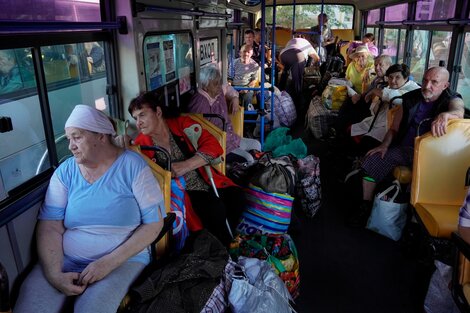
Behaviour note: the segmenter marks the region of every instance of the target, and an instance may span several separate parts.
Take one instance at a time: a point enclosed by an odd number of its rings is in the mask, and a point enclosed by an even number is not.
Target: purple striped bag
[[[287,194],[271,193],[267,193],[260,188],[250,184],[248,188],[245,189],[247,206],[242,214],[241,221],[237,227],[237,231],[239,234],[250,235],[257,233],[262,234],[285,234],[290,224],[292,207],[294,198]]]

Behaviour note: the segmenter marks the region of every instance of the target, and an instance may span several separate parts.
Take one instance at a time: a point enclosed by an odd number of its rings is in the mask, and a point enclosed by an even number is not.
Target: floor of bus
[[[299,253],[301,282],[300,295],[296,300],[296,311],[300,313],[314,312],[319,313],[409,313],[422,313],[424,299],[431,274],[434,269],[432,263],[421,255],[419,245],[419,230],[407,231],[407,239],[396,242],[364,228],[353,228],[346,226],[345,220],[348,212],[351,208],[351,201],[344,196],[344,185],[340,180],[344,179],[345,167],[341,156],[336,155],[330,141],[316,140],[304,128],[302,113],[292,132],[293,137],[302,137],[308,148],[308,153],[321,157],[322,207],[313,218],[309,218],[298,208],[294,209],[291,233]]]

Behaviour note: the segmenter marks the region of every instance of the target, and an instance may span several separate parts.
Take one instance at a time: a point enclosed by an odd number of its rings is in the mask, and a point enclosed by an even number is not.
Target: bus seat
[[[141,149],[140,146],[131,146],[130,149],[140,154],[145,160],[150,167],[154,175],[159,183],[163,195],[165,207],[165,210],[168,214],[170,211],[171,187],[171,170],[164,169],[150,159],[145,154],[141,153]],[[155,257],[157,260],[168,252],[170,245],[170,235],[165,233],[165,236],[156,244],[155,249]]]
[[[220,172],[225,175],[226,155],[226,132],[222,130],[218,127],[206,119],[205,119],[203,114],[197,113],[184,113],[183,115],[190,117],[201,125],[205,129],[217,139],[223,150],[223,153],[221,158],[222,162],[212,165],[216,169]]]
[[[332,34],[334,37],[338,37],[340,40],[345,41],[353,41],[354,39],[354,29],[332,29]]]
[[[454,260],[454,264],[451,283],[451,289],[453,298],[456,304],[459,308],[461,312],[470,312],[470,304],[469,306],[470,298],[470,244],[465,241],[458,233],[454,232],[452,234],[452,239],[455,244],[456,248],[456,255]]]
[[[431,237],[450,239],[452,232],[457,230],[459,209],[462,204],[467,192],[466,179],[467,170],[470,166],[470,120],[461,119],[449,121],[446,135],[439,137],[433,137],[429,132],[415,139],[415,146],[413,166],[413,175],[411,189],[411,203],[415,209],[415,213]]]
[[[228,115],[231,120],[232,125],[234,133],[238,135],[239,137],[243,137],[244,123],[244,107],[240,106],[237,112],[234,114]]]
[[[134,145],[128,148],[140,154],[141,156],[147,163],[151,169],[160,186],[163,196],[165,208],[167,215],[164,219],[164,224],[160,233],[153,242],[151,248],[153,261],[157,261],[169,253],[173,226],[173,224],[176,218],[176,214],[171,212],[170,206],[171,196],[171,171],[163,168],[154,162],[144,154],[141,151],[141,147]],[[128,292],[121,302],[117,311],[118,313],[127,312],[131,301],[130,295]]]
[[[279,51],[286,46],[287,42],[291,39],[292,39],[292,30],[288,28],[280,27],[277,26],[275,30],[275,34],[276,44],[279,50]]]

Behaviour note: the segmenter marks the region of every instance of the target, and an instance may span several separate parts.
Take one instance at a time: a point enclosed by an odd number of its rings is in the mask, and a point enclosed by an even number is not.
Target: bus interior
[[[231,80],[234,62],[243,43],[245,31],[260,26],[262,45],[261,51],[270,50],[275,59],[291,38],[310,35],[320,13],[328,15],[338,54],[349,64],[347,50],[352,41],[359,41],[367,33],[373,33],[379,54],[389,55],[394,63],[406,64],[410,70],[410,78],[420,84],[427,69],[441,65],[449,71],[449,88],[461,94],[466,109],[470,109],[470,7],[468,0],[382,0],[370,1],[348,0],[324,1],[294,0],[70,0],[3,1],[0,16],[0,120],[0,261],[9,277],[10,304],[14,305],[22,282],[37,258],[35,250],[35,224],[52,173],[71,154],[64,130],[65,121],[77,104],[86,104],[101,110],[117,121],[118,132],[135,137],[139,131],[127,109],[131,100],[142,92],[156,90],[163,95],[165,105],[185,112],[192,95],[198,90],[200,68],[214,64],[221,70],[224,83]],[[308,110],[314,96],[318,95],[319,79],[313,83],[305,77],[302,93],[296,97],[297,120],[290,128],[291,137],[301,138],[307,148],[307,154],[320,157],[322,205],[314,217],[308,217],[295,201],[288,233],[296,244],[300,266],[300,294],[293,305],[296,312],[353,313],[422,313],[436,261],[453,266],[454,276],[447,293],[461,312],[470,312],[470,307],[462,290],[467,283],[458,270],[468,244],[457,235],[458,213],[454,212],[452,224],[445,236],[432,235],[415,210],[418,196],[412,194],[407,207],[407,222],[400,239],[396,241],[364,228],[350,228],[345,221],[351,209],[350,194],[361,193],[345,183],[345,177],[353,168],[355,160],[337,140],[330,127],[320,136],[314,135],[309,127]],[[245,131],[259,125],[262,146],[272,130],[273,111],[266,112],[265,92],[278,85],[279,76],[271,64],[269,75],[260,75],[258,109],[244,111]],[[464,202],[469,183],[466,171],[447,178],[435,175],[421,176],[437,190],[446,183],[459,188],[456,201]],[[445,167],[442,162],[451,160],[445,155],[440,159],[427,158],[422,171],[442,173],[434,168],[441,165],[448,171],[465,161],[461,158]],[[467,144],[464,140],[446,150],[466,153]],[[418,180],[414,166],[413,182],[403,187],[413,194]],[[269,60],[261,53],[261,67],[267,67]],[[426,153],[434,157],[435,150]]]

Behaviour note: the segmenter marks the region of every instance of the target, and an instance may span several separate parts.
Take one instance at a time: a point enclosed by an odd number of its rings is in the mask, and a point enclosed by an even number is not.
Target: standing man
[[[326,55],[330,55],[333,51],[334,47],[335,38],[332,33],[330,26],[328,23],[328,17],[325,12],[318,15],[318,24],[310,29],[316,34],[312,34],[310,39],[313,45],[322,56],[322,60],[326,60]]]

